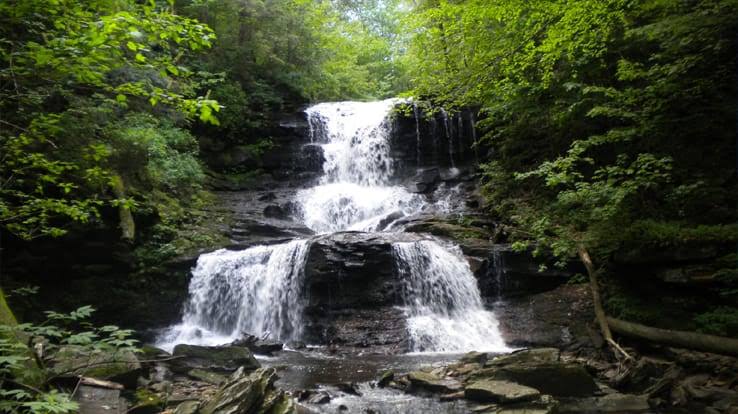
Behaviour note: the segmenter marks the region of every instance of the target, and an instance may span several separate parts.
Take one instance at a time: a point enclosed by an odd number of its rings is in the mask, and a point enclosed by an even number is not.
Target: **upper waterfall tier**
[[[394,169],[394,161],[391,156],[391,143],[392,125],[390,114],[399,101],[395,99],[373,102],[347,102],[325,103],[312,106],[306,112],[310,128],[310,140],[322,147],[325,160],[323,167],[324,173],[318,186],[301,190],[297,196],[303,223],[315,231],[321,233],[345,230],[376,231],[388,225],[387,218],[391,215],[396,218],[419,211],[423,204],[418,195],[410,193],[403,187],[389,185]]]
[[[311,135],[311,141],[320,144],[323,148],[325,160],[323,165],[324,173],[320,184],[337,183],[353,183],[368,186],[386,185],[393,172],[393,161],[390,154],[391,123],[389,117],[390,111],[400,102],[394,98],[382,101],[372,102],[342,102],[318,104],[306,109]]]

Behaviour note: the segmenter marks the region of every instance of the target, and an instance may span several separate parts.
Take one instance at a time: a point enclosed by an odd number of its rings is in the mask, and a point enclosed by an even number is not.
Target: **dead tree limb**
[[[698,333],[663,329],[651,327],[635,323],[608,317],[607,321],[612,330],[622,335],[638,339],[647,340],[656,343],[695,350],[720,354],[738,356],[738,339],[717,336]]]
[[[633,358],[613,340],[611,331],[608,323],[608,319],[604,311],[601,300],[596,272],[590,256],[586,248],[580,244],[577,248],[577,252],[579,257],[586,269],[589,277],[589,281],[596,318],[600,327],[601,332],[606,342],[615,350],[623,355],[627,359]]]

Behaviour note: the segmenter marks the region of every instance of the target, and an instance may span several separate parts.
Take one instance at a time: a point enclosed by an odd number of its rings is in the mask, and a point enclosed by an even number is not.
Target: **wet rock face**
[[[507,344],[511,346],[553,346],[563,348],[568,348],[597,345],[598,333],[588,328],[592,319],[593,311],[589,289],[587,285],[563,285],[553,290],[537,294],[509,299],[495,306],[495,312],[500,323],[500,330]]]
[[[394,119],[394,131],[391,149],[393,158],[398,161],[396,168],[398,175],[405,177],[412,176],[417,169],[434,167],[447,169],[464,167],[476,163],[478,150],[473,149],[473,144],[476,139],[472,124],[475,120],[474,116],[470,110],[465,110],[453,115],[448,115],[441,111],[431,113],[419,108],[405,112],[396,112]]]
[[[305,341],[315,343],[334,344],[355,347],[376,347],[402,352],[406,344],[407,336],[404,313],[395,306],[402,304],[392,251],[393,242],[421,240],[420,236],[412,234],[376,234],[345,232],[320,237],[314,240],[309,251],[305,268],[305,283],[304,290],[306,298],[305,318],[308,322],[305,328]]]

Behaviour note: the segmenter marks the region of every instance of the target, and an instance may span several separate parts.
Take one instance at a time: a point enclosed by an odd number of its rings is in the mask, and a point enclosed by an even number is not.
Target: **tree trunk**
[[[738,339],[717,336],[697,333],[663,329],[651,327],[608,317],[607,321],[612,330],[624,336],[651,341],[657,343],[701,351],[729,355],[738,356]]]
[[[608,319],[604,311],[601,300],[597,276],[590,255],[584,246],[580,244],[577,248],[577,252],[580,259],[583,263],[587,271],[589,278],[589,282],[596,318],[600,327],[601,332],[605,341],[615,350],[623,354],[627,360],[632,357],[625,351],[613,340],[611,331],[608,323]]]
[[[129,208],[121,204],[118,208],[119,212],[119,223],[121,230],[123,239],[129,242],[133,242],[135,238],[135,222],[132,214]],[[113,178],[111,187],[114,194],[117,198],[125,198],[125,187],[121,177],[119,176],[114,176]]]

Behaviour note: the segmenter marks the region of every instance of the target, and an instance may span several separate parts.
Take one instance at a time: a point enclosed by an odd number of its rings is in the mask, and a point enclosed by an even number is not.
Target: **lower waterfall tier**
[[[479,289],[466,259],[458,247],[442,244],[429,236],[407,233],[375,233],[343,232],[271,246],[258,246],[240,251],[221,250],[201,256],[193,273],[189,299],[182,322],[170,328],[160,337],[159,346],[171,348],[178,343],[221,344],[232,341],[247,333],[284,341],[300,341],[311,344],[363,348],[370,347],[377,351],[393,353],[412,352],[459,352],[472,350],[507,351],[493,314],[484,308]]]

